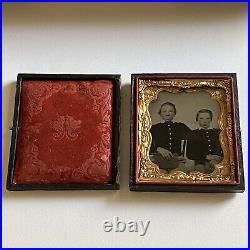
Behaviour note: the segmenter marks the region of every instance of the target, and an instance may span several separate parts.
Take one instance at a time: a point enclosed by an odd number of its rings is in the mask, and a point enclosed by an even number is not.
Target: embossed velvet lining
[[[55,81],[36,81],[24,81],[22,84],[18,139],[16,155],[14,182],[17,184],[30,184],[95,183],[107,183],[111,182],[112,176],[112,115],[113,85],[112,81],[105,80],[91,81],[79,81],[75,80]]]

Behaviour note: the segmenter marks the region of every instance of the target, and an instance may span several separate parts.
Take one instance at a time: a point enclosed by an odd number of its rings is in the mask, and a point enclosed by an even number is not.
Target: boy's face
[[[175,115],[175,111],[173,106],[169,105],[164,105],[161,109],[160,115],[164,121],[172,121]]]
[[[200,127],[204,129],[208,129],[210,126],[211,122],[211,118],[209,114],[207,113],[200,113],[198,116],[198,123]]]

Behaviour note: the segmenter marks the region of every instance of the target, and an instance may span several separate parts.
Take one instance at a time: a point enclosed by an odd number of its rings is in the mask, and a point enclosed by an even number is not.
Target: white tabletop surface
[[[238,83],[245,171],[247,176],[247,63],[247,4],[230,4],[226,3],[204,4],[162,3],[154,4],[55,4],[33,3],[11,4],[3,4],[3,128],[2,133],[3,153],[3,247],[153,247],[247,247],[247,192],[240,194],[197,194],[175,193],[140,193],[128,192],[129,150],[130,74],[142,72],[236,72],[238,76]],[[121,185],[121,191],[12,192],[6,192],[5,187],[11,133],[8,129],[12,122],[16,76],[18,72],[29,73],[121,73],[122,77]],[[115,216],[126,222],[130,220],[151,220],[145,237],[133,232],[104,232],[102,223],[106,220],[113,221]]]

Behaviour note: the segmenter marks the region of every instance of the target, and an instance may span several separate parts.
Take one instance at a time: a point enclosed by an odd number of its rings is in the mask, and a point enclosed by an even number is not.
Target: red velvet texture
[[[112,179],[112,141],[113,133],[112,129],[113,119],[112,115],[113,89],[113,82],[108,80],[86,81],[65,80],[61,81],[41,81],[34,80],[22,82],[19,127],[15,166],[14,182],[17,184],[54,184],[91,183],[99,184],[110,183]]]

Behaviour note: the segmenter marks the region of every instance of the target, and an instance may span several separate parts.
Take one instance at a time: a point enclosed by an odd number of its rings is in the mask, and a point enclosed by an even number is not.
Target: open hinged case
[[[131,148],[130,191],[137,191],[221,192],[243,192],[245,188],[244,181],[238,103],[236,75],[232,73],[198,74],[132,74]]]
[[[17,78],[14,115],[7,182],[7,189],[12,191],[19,190],[60,190],[83,189],[103,189],[108,190],[119,189],[118,176],[119,152],[120,108],[120,75],[92,75],[70,74],[19,74]]]

